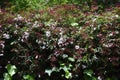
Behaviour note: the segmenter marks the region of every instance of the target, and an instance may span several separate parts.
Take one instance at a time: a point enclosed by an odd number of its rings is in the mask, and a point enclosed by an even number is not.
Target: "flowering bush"
[[[16,78],[22,79],[23,77],[21,76],[29,74],[33,76],[35,80],[53,80],[51,79],[58,80],[113,80],[118,80],[120,79],[119,75],[120,69],[119,70],[120,64],[120,22],[120,15],[116,13],[114,12],[116,11],[108,11],[98,14],[90,12],[86,13],[86,12],[79,11],[75,6],[69,5],[63,5],[61,6],[56,6],[55,9],[51,8],[46,11],[34,12],[27,13],[23,12],[19,14],[13,14],[5,12],[0,12],[0,18],[3,20],[0,20],[0,35],[0,64],[1,70],[0,70],[2,74],[5,72],[4,65],[5,67],[8,63],[13,64],[17,67],[17,72],[13,77],[13,79],[18,79]]]

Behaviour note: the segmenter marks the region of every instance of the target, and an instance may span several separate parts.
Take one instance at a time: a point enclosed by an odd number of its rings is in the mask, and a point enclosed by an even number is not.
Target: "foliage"
[[[4,73],[4,80],[13,80],[13,76],[17,73],[17,69],[15,65],[8,64],[6,67],[7,71],[8,71],[8,73]],[[26,80],[34,80],[34,78],[30,75],[23,75],[23,79]]]
[[[5,77],[12,75],[11,76],[15,80],[19,78],[20,80],[24,79],[28,80],[33,78],[33,77],[37,80],[53,80],[51,79],[58,80],[102,80],[118,80],[120,79],[119,75],[120,69],[119,70],[120,64],[120,28],[120,16],[119,11],[116,11],[115,8],[112,10],[98,13],[90,11],[88,12],[80,10],[79,8],[74,5],[68,4],[70,5],[66,5],[65,4],[61,5],[49,8],[46,10],[36,11],[24,12],[20,12],[20,14],[13,13],[9,13],[4,11],[0,12],[0,18],[3,20],[0,20],[0,54],[2,54],[4,58],[1,59],[1,64],[8,65],[6,64],[10,63],[15,65],[9,65],[8,69],[7,67],[8,72]],[[17,68],[17,73],[13,70]]]
[[[6,68],[8,72],[9,73],[4,73],[4,80],[12,80],[12,76],[15,75],[17,69],[16,69],[15,65],[8,64],[6,67]]]
[[[30,9],[34,10],[38,10],[41,9],[39,10],[43,9],[41,10],[48,8],[48,7],[52,7],[56,5],[69,4],[73,4],[81,8],[82,10],[84,7],[85,11],[86,9],[88,10],[92,8],[95,8],[96,6],[100,9],[104,9],[106,7],[111,6],[111,5],[116,3],[119,2],[120,2],[120,0],[31,0],[33,1],[29,0],[8,0],[10,1],[6,0],[2,0],[0,3],[0,7],[5,8],[8,10],[12,11],[13,12],[17,12],[25,10],[32,10]]]

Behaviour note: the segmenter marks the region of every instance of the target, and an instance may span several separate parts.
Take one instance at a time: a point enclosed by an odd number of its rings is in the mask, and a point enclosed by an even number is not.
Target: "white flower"
[[[28,32],[24,32],[25,35],[28,36],[29,36],[29,33]]]
[[[97,60],[98,59],[96,55],[94,55],[93,58],[93,60]]]
[[[79,30],[80,32],[82,29],[82,27],[80,27]]]
[[[63,31],[62,30],[59,34],[62,36],[63,35]]]
[[[98,19],[94,18],[93,21],[94,22]]]
[[[22,20],[23,18],[19,13],[18,16],[17,16],[19,20]]]
[[[35,59],[38,59],[40,57],[37,55],[36,54]]]
[[[0,56],[3,56],[5,54],[0,54]]]
[[[103,44],[103,46],[109,48],[113,46],[113,43],[109,43],[107,44]]]
[[[8,39],[10,38],[10,35],[5,33],[4,35],[3,33],[3,38]]]
[[[41,76],[39,73],[38,77],[40,78]]]
[[[29,33],[28,32],[24,32],[25,39],[26,38],[30,37],[29,36]]]
[[[46,45],[48,43],[44,42],[43,41],[43,45]]]
[[[35,21],[35,22],[32,27],[36,27],[35,28],[39,27],[38,21]]]
[[[46,36],[49,37],[51,36],[51,32],[50,31],[46,31]]]
[[[40,48],[44,49],[47,47],[43,46]]]
[[[19,32],[16,30],[15,29],[14,34],[17,34]]]
[[[98,75],[98,80],[102,80],[103,79],[99,76]]]
[[[58,41],[58,45],[62,44],[67,40],[65,38],[61,36],[59,40]]]
[[[25,42],[23,41],[25,40],[21,39],[22,42]]]
[[[119,34],[119,31],[115,31],[116,34]]]
[[[63,28],[60,28],[60,31],[63,31]]]
[[[62,36],[64,32],[63,28],[60,28],[60,33],[58,33]]]
[[[95,25],[92,24],[89,26],[93,27]]]
[[[87,66],[86,65],[82,65],[82,67],[84,70]]]
[[[16,21],[23,20],[23,18],[19,13],[16,18],[13,19]]]
[[[0,45],[3,49],[5,47],[4,42],[5,41],[0,41]]]
[[[71,41],[70,44],[73,44],[73,41]]]
[[[15,22],[15,28],[19,27],[18,26]]]
[[[22,37],[22,38],[27,39],[29,37],[29,33],[28,32],[24,32],[23,36]]]
[[[3,48],[6,46],[2,43],[3,44],[0,44],[2,47]]]
[[[40,44],[42,42],[40,40],[36,40],[36,43]]]
[[[80,48],[78,44],[77,46],[76,44],[75,49],[79,49]]]
[[[111,33],[108,35],[109,37],[113,36],[113,33]]]
[[[96,30],[98,28],[94,27],[93,30]]]
[[[116,18],[120,17],[118,16],[120,15],[115,15]]]
[[[66,48],[62,48],[60,49],[64,51],[65,49]]]

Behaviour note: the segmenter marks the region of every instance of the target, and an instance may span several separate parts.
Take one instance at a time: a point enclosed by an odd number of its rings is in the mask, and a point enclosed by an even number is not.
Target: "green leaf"
[[[30,75],[25,75],[22,77],[26,80],[34,80],[34,78]]]
[[[63,59],[67,58],[69,56],[66,54],[64,54],[62,55]]]
[[[16,44],[16,41],[14,41],[9,44],[12,45]]]
[[[97,80],[97,78],[96,77],[92,77],[92,80]]]
[[[74,58],[70,57],[68,59],[69,61],[74,62],[76,60]]]
[[[87,63],[88,61],[88,55],[85,55],[82,60],[82,61]]]
[[[4,73],[3,76],[4,76],[4,80],[12,80],[12,78],[8,73]]]
[[[89,69],[90,70],[84,70],[84,74],[88,75],[88,76],[92,77],[93,73],[93,71]]]
[[[73,26],[78,26],[78,23],[71,23],[71,26],[75,27]]]
[[[65,66],[61,68],[65,71],[68,71],[69,68]]]
[[[65,72],[65,76],[68,80],[69,79],[73,76],[72,75],[68,70],[66,71]]]
[[[17,72],[17,69],[15,65],[8,64],[6,67],[7,70],[9,75],[12,76]]]

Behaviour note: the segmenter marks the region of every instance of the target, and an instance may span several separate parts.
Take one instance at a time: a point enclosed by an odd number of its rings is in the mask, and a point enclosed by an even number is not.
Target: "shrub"
[[[22,79],[23,75],[27,75],[28,74],[33,76],[35,80],[53,80],[51,79],[58,80],[98,80],[102,79],[105,80],[116,80],[120,79],[119,75],[120,69],[119,70],[120,62],[120,40],[119,36],[120,30],[120,15],[119,15],[113,12],[115,11],[104,12],[99,14],[82,12],[76,12],[80,9],[78,9],[73,6],[72,7],[68,5],[69,6],[62,5],[64,6],[59,7],[61,6],[56,7],[59,9],[55,10],[53,9],[55,8],[51,8],[46,11],[34,12],[31,11],[30,13],[25,12],[18,14],[12,14],[5,12],[1,12],[0,14],[0,18],[4,20],[0,20],[0,52],[2,56],[0,56],[1,58],[0,62],[3,68],[5,66],[9,63],[15,65],[17,68],[17,72],[14,76],[13,74],[13,79],[18,79],[16,78]],[[69,10],[69,13],[67,13],[67,10]],[[56,19],[55,16],[58,15]],[[69,9],[71,8],[72,10]]]

